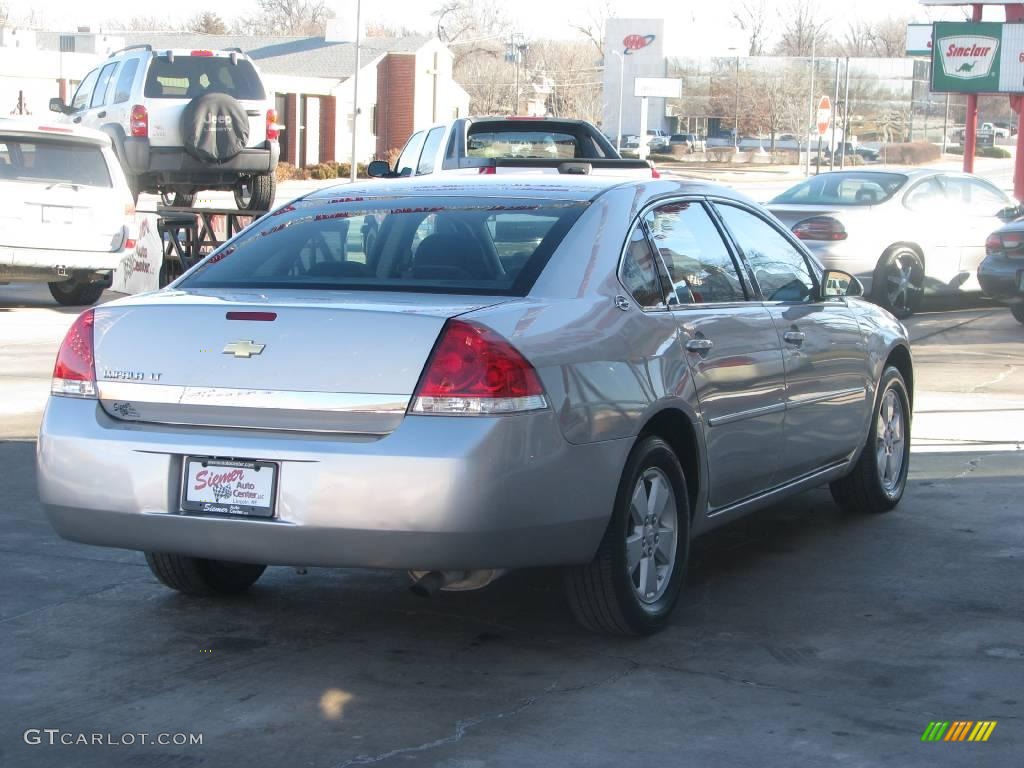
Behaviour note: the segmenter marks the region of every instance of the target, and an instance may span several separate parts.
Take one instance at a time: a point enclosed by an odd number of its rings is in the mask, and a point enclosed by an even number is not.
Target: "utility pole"
[[[353,85],[352,130],[350,182],[354,183],[357,178],[357,124],[359,112],[359,103],[358,99],[359,89],[360,52],[361,34],[361,0],[356,0],[355,61],[354,67]]]
[[[738,129],[739,123],[740,86],[739,77],[739,54],[737,53],[735,60],[735,109],[734,132],[734,151],[739,152],[739,133]]]
[[[618,100],[618,111],[616,141],[616,151],[621,154],[622,122],[623,95],[624,79],[624,56],[615,49],[610,52],[619,59],[619,77]]]
[[[810,141],[811,131],[815,125],[815,72],[816,68],[815,55],[816,35],[812,39],[812,47],[810,63],[811,72],[810,77],[810,83],[809,106],[810,107],[808,128],[806,131],[807,151],[805,175],[810,176]]]

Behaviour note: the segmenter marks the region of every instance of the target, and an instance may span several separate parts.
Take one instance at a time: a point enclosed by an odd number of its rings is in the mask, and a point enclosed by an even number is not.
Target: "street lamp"
[[[734,118],[734,151],[739,152],[739,134],[738,130],[739,122],[740,95],[739,72],[739,47],[731,47],[726,50],[735,52],[735,74],[734,93],[735,97]]]
[[[619,59],[619,78],[618,101],[618,112],[616,142],[616,151],[621,154],[621,147],[622,127],[621,122],[622,118],[623,92],[624,58],[622,54],[612,49],[611,53]]]
[[[356,10],[355,55],[353,82],[352,132],[351,139],[352,143],[350,173],[350,182],[355,183],[357,179],[357,123],[359,111],[359,104],[358,100],[359,88],[360,48],[361,0],[356,0]]]

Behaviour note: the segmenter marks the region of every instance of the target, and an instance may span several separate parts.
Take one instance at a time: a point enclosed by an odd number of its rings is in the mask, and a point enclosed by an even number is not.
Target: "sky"
[[[571,25],[607,6],[619,17],[666,19],[666,53],[673,55],[720,53],[737,44],[737,32],[731,35],[730,0],[558,0],[509,0],[507,13],[514,28],[530,38],[547,37],[571,38],[577,36]],[[172,4],[143,4],[135,0],[101,0],[95,3],[84,3],[79,0],[48,0],[43,4],[30,0],[7,0],[13,20],[24,20],[34,7],[38,19],[49,28],[69,29],[81,25],[97,28],[110,19],[143,15],[182,20],[211,7],[209,0],[177,0]],[[961,9],[926,9],[915,0],[858,0],[850,3],[822,3],[830,20],[829,28],[840,37],[850,20],[882,18],[888,15],[913,17],[916,22],[940,18],[963,18]],[[431,12],[440,4],[440,0],[362,0],[362,16],[370,23],[401,24],[413,29],[429,31],[435,27]],[[256,5],[255,0],[223,0],[213,7],[225,20],[251,11]],[[336,13],[354,5],[355,0],[327,0]],[[989,9],[993,19],[1002,20],[1001,10]],[[781,10],[787,4],[781,0],[775,6]]]

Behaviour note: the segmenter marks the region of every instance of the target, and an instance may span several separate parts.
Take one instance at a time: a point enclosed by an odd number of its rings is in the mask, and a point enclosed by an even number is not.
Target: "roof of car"
[[[18,135],[30,137],[49,137],[54,139],[71,138],[79,139],[109,147],[112,141],[108,135],[100,131],[83,127],[64,124],[56,124],[20,116],[18,117],[0,117],[0,133],[8,135]]]
[[[689,179],[650,179],[606,176],[538,175],[426,176],[419,178],[361,180],[355,184],[341,184],[321,189],[306,196],[307,201],[322,201],[341,198],[390,198],[427,196],[444,197],[506,197],[581,202],[591,201],[614,188],[648,186],[653,194],[695,194],[723,196],[738,199],[746,199],[735,191],[699,180]]]

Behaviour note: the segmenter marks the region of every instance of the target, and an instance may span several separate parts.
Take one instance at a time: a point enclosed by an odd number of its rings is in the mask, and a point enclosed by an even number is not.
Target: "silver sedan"
[[[985,179],[966,174],[922,169],[910,171],[860,169],[820,174],[801,182],[769,202],[767,207],[805,243],[825,266],[850,272],[858,277],[875,302],[904,318],[917,309],[924,294],[981,290],[975,273],[984,257],[987,235],[1020,212],[1006,194]]]
[[[681,591],[692,537],[805,489],[829,482],[837,503],[853,511],[884,512],[901,500],[908,472],[913,371],[906,331],[890,314],[861,299],[855,277],[823,268],[774,217],[729,190],[692,182],[581,178],[486,178],[451,181],[395,180],[327,189],[292,202],[253,224],[165,290],[104,304],[78,317],[60,350],[38,444],[39,495],[53,525],[64,538],[142,551],[159,581],[186,594],[237,593],[254,584],[267,565],[376,567],[411,571],[418,593],[482,587],[509,568],[563,565],[569,605],[581,623],[598,632],[645,634],[664,626]],[[369,251],[361,232],[368,216],[380,225]]]

